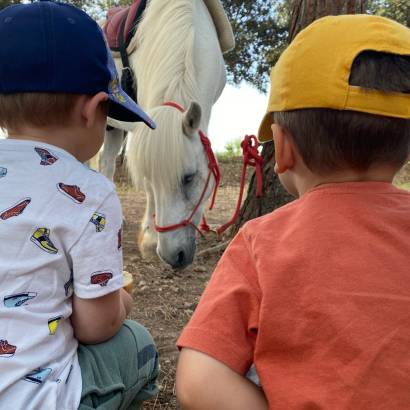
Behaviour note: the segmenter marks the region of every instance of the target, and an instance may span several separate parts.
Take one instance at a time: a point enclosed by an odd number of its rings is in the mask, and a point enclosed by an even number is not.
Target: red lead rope
[[[248,136],[247,134],[241,144],[243,155],[243,163],[240,184],[240,191],[235,212],[231,219],[225,224],[220,227],[216,230],[217,234],[220,235],[224,232],[231,226],[234,224],[239,215],[245,186],[247,165],[255,167],[256,179],[257,186],[256,191],[256,196],[260,198],[263,194],[263,182],[262,171],[263,159],[258,151],[259,143],[255,135]]]
[[[214,206],[218,187],[220,182],[221,176],[219,167],[212,149],[210,141],[206,135],[201,131],[199,131],[200,139],[207,156],[209,172],[203,191],[197,203],[188,218],[177,224],[160,227],[155,222],[155,228],[157,232],[164,233],[191,225],[201,234],[204,232],[210,232],[211,230],[204,216],[199,229],[192,221],[192,220],[198,210],[204,199],[209,186],[211,176],[214,177],[215,183],[210,206],[210,211]],[[240,209],[242,202],[246,178],[247,165],[255,167],[257,188],[256,191],[256,196],[260,198],[263,194],[263,182],[262,171],[263,159],[258,151],[259,145],[258,139],[254,135],[248,136],[247,134],[241,144],[243,155],[243,164],[240,185],[240,191],[235,212],[231,219],[225,224],[217,229],[216,232],[219,235],[226,231],[228,228],[234,224],[239,215]],[[176,108],[181,112],[186,112],[178,103],[170,101],[163,104],[164,106],[168,106]]]

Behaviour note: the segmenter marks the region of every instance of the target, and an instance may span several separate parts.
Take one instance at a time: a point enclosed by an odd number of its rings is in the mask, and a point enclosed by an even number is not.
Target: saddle
[[[110,9],[107,14],[107,19],[103,27],[103,30],[110,48],[114,53],[114,57],[117,57],[123,43],[129,54],[134,50],[127,49],[136,30],[138,24],[147,5],[147,0],[133,0],[132,4],[126,7],[122,6]],[[223,54],[235,48],[235,41],[231,25],[224,10],[221,0],[203,0],[208,9],[214,22],[218,36]]]
[[[139,22],[147,6],[148,0],[133,0],[132,5],[125,7],[116,7],[109,10],[107,14],[107,19],[103,27],[103,31],[107,40],[108,45],[112,52],[114,57],[120,56],[122,63],[121,84],[124,91],[137,103],[137,81],[130,66],[129,60],[129,56],[134,50],[129,48],[130,43],[136,31]],[[222,6],[221,0],[203,0],[208,9],[215,25],[221,47],[223,53],[227,52],[234,48],[235,42],[231,25]]]
[[[107,14],[107,21],[103,27],[103,31],[106,37],[108,45],[113,52],[119,52],[121,57],[123,67],[121,75],[121,85],[124,91],[137,103],[137,94],[135,90],[137,89],[137,82],[133,72],[130,66],[127,48],[134,34],[140,19],[147,5],[147,0],[134,0],[131,6],[125,7],[117,7],[109,10]]]
[[[107,14],[107,20],[103,27],[103,31],[106,37],[109,46],[112,51],[121,52],[122,48],[126,50],[134,34],[139,21],[146,7],[147,0],[134,0],[131,6],[123,7],[116,7],[109,10]]]

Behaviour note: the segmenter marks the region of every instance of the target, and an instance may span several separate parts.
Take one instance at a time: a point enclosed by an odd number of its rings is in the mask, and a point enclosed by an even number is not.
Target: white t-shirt
[[[78,341],[74,338],[70,318],[72,311],[72,293],[83,299],[100,297],[121,288],[123,284],[122,271],[121,231],[122,219],[121,206],[113,184],[100,174],[89,169],[64,150],[50,145],[34,141],[0,140],[0,409],[29,410],[47,409],[70,410],[79,408],[82,382],[77,356]]]

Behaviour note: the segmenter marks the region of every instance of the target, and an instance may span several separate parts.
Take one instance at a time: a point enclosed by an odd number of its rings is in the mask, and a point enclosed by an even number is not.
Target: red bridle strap
[[[210,140],[200,129],[199,134],[202,144],[207,155],[209,172],[214,176],[215,183],[212,197],[210,205],[209,210],[213,209],[216,199],[217,191],[220,183],[221,177],[219,166],[214,153],[212,149]]]
[[[202,234],[201,230],[192,222],[192,220],[204,200],[212,175],[214,178],[215,182],[213,194],[209,209],[213,208],[215,202],[217,191],[221,177],[219,167],[212,149],[210,141],[206,135],[199,129],[199,136],[207,157],[209,172],[204,188],[198,201],[188,218],[176,224],[161,227],[155,223],[155,228],[157,232],[162,233],[167,232],[186,227],[186,226],[191,225],[200,233]],[[177,103],[170,100],[162,105],[175,108],[183,113],[185,112],[184,108]],[[203,221],[201,228],[207,229],[206,222]]]
[[[175,108],[181,112],[182,113],[186,112],[185,111],[185,110],[182,106],[177,103],[173,101],[169,101],[164,103],[163,102],[162,106],[167,106]]]

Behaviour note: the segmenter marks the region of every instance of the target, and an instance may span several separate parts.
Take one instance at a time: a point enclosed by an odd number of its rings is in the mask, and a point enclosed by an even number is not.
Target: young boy
[[[404,410],[410,408],[410,240],[410,194],[392,186],[393,177],[410,156],[410,30],[393,21],[376,16],[355,15],[322,18],[298,35],[281,57],[272,73],[272,87],[268,111],[260,130],[260,139],[265,142],[273,137],[277,172],[283,185],[299,199],[276,211],[246,224],[232,242],[219,263],[193,317],[178,341],[181,351],[177,374],[177,394],[183,409],[361,409],[387,409]],[[263,391],[244,377],[254,362]]]
[[[142,121],[154,128],[152,121],[120,88],[112,59],[98,25],[82,11],[70,5],[46,1],[14,6],[0,11],[0,126],[8,130],[8,139],[0,141],[0,375],[0,409],[113,409],[138,408],[141,402],[156,393],[155,381],[158,373],[157,352],[152,338],[145,328],[134,322],[124,321],[132,306],[132,297],[122,290],[121,207],[113,184],[101,175],[90,170],[82,164],[97,153],[103,143],[107,114],[120,121]]]

